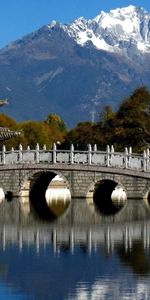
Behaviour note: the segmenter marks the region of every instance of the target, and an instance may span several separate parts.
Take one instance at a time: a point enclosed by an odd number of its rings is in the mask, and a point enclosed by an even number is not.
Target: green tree
[[[27,121],[18,123],[13,119],[12,119],[6,115],[2,114],[0,114],[0,126],[3,127],[7,127],[12,130],[20,131],[22,133],[18,136],[16,136],[4,142],[3,144],[5,144],[7,149],[10,149],[11,147],[18,148],[20,143],[25,148],[28,146],[32,147],[30,148],[35,148],[37,143],[41,146],[45,145],[49,148],[51,148],[53,144],[57,142],[58,140],[61,144],[64,140],[64,138],[66,130],[65,124],[58,115],[54,115],[49,118],[49,121]]]
[[[134,151],[139,152],[146,148],[146,142],[150,142],[150,93],[146,87],[140,87],[133,92],[131,96],[124,100],[121,104],[117,112],[114,112],[110,106],[105,106],[101,112],[100,119],[98,123],[93,125],[93,124],[87,122],[83,123],[80,123],[66,135],[64,145],[73,143],[79,145],[82,150],[83,145],[92,144],[97,144],[100,149],[105,149],[107,144],[111,145],[112,144],[114,145],[116,150],[124,151],[124,148],[127,147],[132,146]]]
[[[50,146],[50,142],[48,139],[48,135],[45,127],[43,123],[42,122],[34,121],[27,121],[19,124],[19,127],[22,131],[22,135],[20,141],[21,144],[25,147],[29,146],[28,145],[32,148],[35,148],[37,143],[41,146],[45,145],[46,143],[49,147]]]
[[[5,114],[0,114],[0,127],[5,127],[11,129],[12,129],[16,128],[17,124],[15,120],[16,119],[14,119],[10,117]]]
[[[108,122],[114,118],[115,117],[115,113],[110,105],[106,105],[106,107],[105,105],[101,113],[100,114],[100,118],[99,123],[101,123],[105,126],[107,122]]]
[[[19,124],[19,129],[22,130],[22,135],[20,138],[20,143],[25,147],[29,146],[28,145],[32,148],[35,148],[37,143],[42,147],[44,145],[45,145],[49,148],[51,148],[54,142],[55,144],[58,140],[61,143],[64,139],[64,135],[57,126],[52,124],[50,125],[45,122],[33,121],[27,121]]]
[[[62,146],[64,147],[62,148],[69,148],[72,143],[76,148],[85,149],[87,148],[87,144],[94,144],[95,139],[95,135],[94,130],[95,126],[92,123],[88,122],[78,123],[77,125],[74,129],[70,130],[66,136],[65,135],[65,140]]]
[[[49,114],[47,117],[46,121],[45,121],[47,124],[56,126],[61,132],[66,133],[67,131],[67,127],[66,125],[59,115],[55,114]]]
[[[132,146],[135,152],[141,151],[145,146],[145,139],[147,139],[146,130],[148,131],[150,127],[150,122],[148,113],[149,109],[150,101],[150,94],[146,87],[142,87],[135,90],[132,95],[123,102],[120,107],[117,113],[113,123],[112,129],[114,133],[111,140],[113,144],[120,144],[120,149],[124,146]]]

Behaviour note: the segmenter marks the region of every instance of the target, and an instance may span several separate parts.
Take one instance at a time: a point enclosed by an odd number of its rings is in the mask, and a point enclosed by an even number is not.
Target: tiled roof
[[[10,129],[4,127],[0,127],[0,141],[3,141],[11,138],[15,136],[20,135],[20,132],[10,130]]]

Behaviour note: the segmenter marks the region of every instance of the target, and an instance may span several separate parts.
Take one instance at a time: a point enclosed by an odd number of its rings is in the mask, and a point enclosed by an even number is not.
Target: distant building
[[[9,103],[8,100],[9,99],[0,99],[0,107]]]
[[[20,132],[14,131],[11,130],[5,127],[0,127],[0,141],[4,141],[18,135],[20,135]],[[8,100],[9,99],[0,99],[0,107],[9,103]]]
[[[15,136],[21,135],[20,134],[20,132],[14,131],[9,130],[9,129],[4,127],[0,127],[0,141],[4,141],[9,139]]]

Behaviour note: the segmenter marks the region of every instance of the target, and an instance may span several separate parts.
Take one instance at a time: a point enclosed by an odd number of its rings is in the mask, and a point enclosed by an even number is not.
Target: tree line
[[[132,147],[134,152],[140,152],[144,149],[149,146],[150,148],[150,93],[146,87],[142,86],[134,91],[131,96],[130,96],[122,102],[118,110],[115,112],[111,106],[105,106],[101,112],[99,116],[98,122],[94,123],[88,122],[80,123],[73,129],[68,132],[63,143],[64,148],[68,147],[70,143],[72,143],[81,149],[85,149],[85,145],[90,144],[92,145],[97,144],[99,149],[106,149],[106,145],[113,145],[116,151],[124,151],[124,147]]]
[[[26,148],[29,144],[31,148],[34,148],[38,142],[41,147],[45,145],[50,149],[55,142],[59,141],[59,147],[63,149],[69,148],[71,144],[74,144],[76,148],[82,149],[86,149],[88,143],[92,145],[97,144],[99,149],[105,149],[107,145],[113,145],[117,151],[123,151],[125,147],[129,147],[132,146],[134,152],[140,152],[147,147],[150,146],[150,93],[146,87],[142,86],[134,91],[131,95],[122,102],[118,110],[115,112],[111,106],[105,106],[100,113],[98,121],[94,123],[90,122],[84,122],[78,123],[76,127],[68,131],[66,124],[61,118],[61,117],[55,114],[49,114],[44,121],[33,121],[17,122],[13,119],[3,114],[0,114],[0,126],[7,127],[12,130],[17,130],[22,133],[18,136],[13,138],[5,142],[6,147],[9,148],[13,147],[16,148],[21,144]]]
[[[61,117],[55,114],[49,114],[47,117],[44,121],[34,121],[30,120],[22,122],[16,122],[16,120],[11,118],[8,116],[4,114],[0,114],[0,127],[6,127],[12,130],[20,132],[20,134],[19,135],[12,138],[3,142],[3,144],[5,144],[7,149],[15,148],[15,149],[19,147],[19,143],[20,144],[26,149],[29,145],[31,149],[35,149],[37,142],[41,148],[42,148],[45,144],[47,148],[51,149],[53,145],[53,143],[58,143],[56,142],[62,143],[67,132],[67,128],[64,122],[61,118]]]

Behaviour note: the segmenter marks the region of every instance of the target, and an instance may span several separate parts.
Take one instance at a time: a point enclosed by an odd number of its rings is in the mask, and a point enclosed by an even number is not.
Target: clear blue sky
[[[124,7],[129,5],[133,5],[143,7],[150,13],[150,0],[142,0],[144,1],[136,0],[131,1],[125,0],[0,0],[0,48],[4,47],[8,43],[22,37],[27,34],[32,32],[40,27],[49,23],[53,20],[56,20],[62,23],[68,23],[72,21],[81,16],[83,16],[86,18],[92,18],[99,14],[101,10],[108,11],[115,8],[120,7]]]

